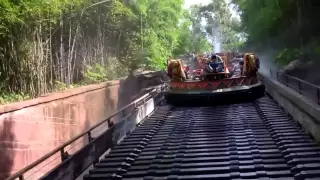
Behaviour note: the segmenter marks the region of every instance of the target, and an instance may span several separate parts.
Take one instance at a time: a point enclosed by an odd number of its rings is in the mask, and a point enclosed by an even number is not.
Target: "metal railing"
[[[104,140],[106,143],[99,148],[95,147],[99,152],[97,153],[102,153],[109,149],[114,146],[114,142],[110,142],[110,135],[112,139],[112,137],[115,130],[116,129],[112,127],[114,127],[121,123],[121,122],[114,123],[111,119],[120,114],[122,114],[122,120],[129,116],[137,111],[138,107],[146,103],[146,101],[157,96],[161,94],[157,89],[153,89],[136,100],[131,103],[127,105],[110,116],[106,119],[100,122],[84,132],[80,134],[68,141],[56,148],[39,159],[28,166],[19,171],[5,180],[14,180],[18,178],[20,180],[25,180],[24,175],[36,167],[43,162],[47,160],[55,155],[60,152],[61,163],[58,166],[68,160],[70,156],[65,149],[65,148],[81,138],[87,138],[89,143],[96,140],[101,141],[100,139]],[[105,133],[96,137],[92,137],[92,132],[98,128],[102,125],[106,125],[107,122],[108,128]],[[97,161],[97,155],[95,155],[93,163]],[[80,154],[83,155],[88,152]],[[83,148],[87,145],[83,145],[85,146],[81,148]],[[162,91],[162,87],[160,91]],[[128,109],[130,112],[128,113]],[[105,136],[101,138],[101,136]],[[92,151],[88,153],[92,153]]]
[[[271,78],[274,78],[279,82],[292,89],[296,91],[300,94],[320,105],[320,87],[316,85],[310,83],[306,81],[300,79],[278,71],[274,71],[270,69],[270,74]]]

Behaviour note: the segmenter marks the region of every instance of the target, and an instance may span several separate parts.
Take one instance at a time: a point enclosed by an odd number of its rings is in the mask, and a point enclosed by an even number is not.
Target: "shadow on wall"
[[[117,109],[116,104],[117,96],[115,93],[118,89],[118,85],[114,85],[107,87],[101,96],[96,96],[94,97],[90,96],[86,97],[86,102],[91,104],[90,105],[86,104],[88,109],[85,110],[86,114],[85,122],[84,126],[84,130],[88,130],[89,128],[113,114]],[[90,133],[93,138],[98,136],[102,133],[108,129],[108,125],[107,121],[96,128]],[[86,144],[88,143],[88,138],[87,136],[83,139],[83,143]],[[100,102],[96,104],[95,103],[95,102]]]
[[[88,113],[86,113],[86,118],[84,124],[84,129],[86,130],[90,128],[91,127],[88,116]],[[81,139],[82,141],[82,146],[84,146],[88,144],[89,142],[89,138],[88,140],[87,136],[83,136],[85,137]]]
[[[127,105],[134,100],[140,91],[140,86],[138,80],[139,79],[135,76],[131,75],[125,79],[121,79],[117,90],[117,98],[113,97],[112,98],[112,94],[110,94],[110,90],[107,89],[107,97],[112,100],[111,104],[108,105],[107,108],[111,108],[109,107],[112,106],[114,107],[114,112],[118,111]],[[112,120],[115,124],[116,123],[122,120],[123,116],[121,115],[124,115],[120,113],[120,114],[115,116]]]
[[[12,131],[13,127],[13,120],[12,122],[11,118],[4,118],[0,124],[0,180],[3,180],[10,176],[10,174],[12,171],[14,158],[14,154],[12,142],[16,141],[15,140],[15,137]]]
[[[167,81],[165,71],[159,71],[157,72],[153,72],[144,74],[136,75],[131,75],[129,76],[125,79],[120,81],[120,85],[118,91],[118,96],[117,111],[127,105],[134,100],[146,93],[146,88],[148,88],[162,84],[163,81]]]
[[[93,104],[91,104],[89,110],[86,111],[85,129],[89,129],[93,125],[89,118],[91,117],[95,117],[95,114],[90,113],[98,113],[104,117],[100,116],[98,119],[109,117],[112,114],[118,111],[145,93],[145,88],[162,83],[158,80],[163,78],[163,72],[150,73],[145,75],[131,75],[124,79],[119,80],[119,84],[113,85],[105,89],[104,95],[104,99],[99,99],[104,101],[103,107],[97,107]],[[108,123],[106,122],[100,126],[92,131],[92,136],[96,137],[108,129]],[[119,122],[123,118],[123,114],[121,113],[110,120],[115,123]],[[88,144],[87,138],[83,139],[83,144]],[[89,103],[92,97],[88,96],[86,102]],[[126,111],[125,114],[129,112]],[[93,110],[97,109],[98,111]]]
[[[118,96],[117,111],[119,110],[128,104],[134,99],[137,98],[134,96],[138,96],[140,91],[141,90],[139,81],[137,76],[129,75],[126,79],[120,80],[120,83],[118,91]]]
[[[144,74],[136,75],[131,75],[125,79],[120,81],[120,86],[118,92],[119,96],[118,97],[118,103],[117,107],[118,111],[120,109],[131,102],[135,99],[141,96],[145,93],[145,88],[150,88],[148,87],[159,85],[163,82],[160,81],[163,80],[164,71],[159,71],[157,72],[153,72]]]

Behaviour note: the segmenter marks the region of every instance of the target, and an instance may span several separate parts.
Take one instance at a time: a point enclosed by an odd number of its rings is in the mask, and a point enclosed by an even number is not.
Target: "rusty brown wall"
[[[129,103],[139,95],[142,89],[149,85],[143,82],[145,78],[138,76],[133,76],[124,80],[112,81],[104,83],[86,86],[73,89],[62,92],[50,94],[39,98],[22,102],[0,106],[0,180],[9,174],[17,171],[28,165],[50,151],[91,126],[108,117],[118,109]],[[35,170],[37,174],[45,172],[61,161],[57,154],[56,159],[52,158],[53,162],[41,169]],[[86,140],[80,139],[78,143],[80,148]],[[39,166],[39,168],[50,162],[48,162]],[[156,78],[151,75],[148,79]],[[159,73],[155,75],[159,77]]]

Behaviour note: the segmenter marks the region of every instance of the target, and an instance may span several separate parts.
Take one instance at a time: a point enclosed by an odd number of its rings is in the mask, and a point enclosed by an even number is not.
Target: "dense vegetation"
[[[237,50],[241,47],[244,50],[263,52],[267,50],[275,50],[279,62],[286,64],[295,58],[306,59],[316,59],[320,57],[320,32],[317,23],[320,11],[315,0],[231,0],[241,17],[241,21],[232,17],[226,1],[220,0],[213,0],[209,5],[195,5],[188,9],[183,8],[184,0],[53,0],[49,1],[37,0],[0,0],[0,104],[12,101],[35,97],[45,93],[90,83],[94,83],[126,76],[135,69],[141,68],[151,70],[164,69],[164,61],[168,58],[191,52],[199,53],[200,52],[211,51],[211,40],[214,35],[222,45],[223,50]]]
[[[193,46],[190,41],[192,31],[186,27],[190,24],[190,14],[183,9],[183,0],[153,0],[106,0],[102,1],[92,0],[53,0],[49,1],[37,0],[22,0],[18,1],[8,0],[0,0],[0,59],[1,63],[0,70],[0,103],[34,97],[45,93],[78,85],[97,82],[108,79],[113,79],[125,76],[133,70],[138,68],[153,69],[162,68],[164,60],[178,53],[184,53],[190,51]],[[208,43],[202,35],[194,41],[198,41],[199,52],[209,49]]]
[[[216,36],[223,45],[224,50],[236,50],[242,43],[237,31],[241,23],[236,19],[232,18],[226,2],[214,0],[207,6],[193,6],[187,10],[183,8],[184,0],[52,0],[48,1],[40,0],[0,0],[0,104],[35,97],[50,92],[86,84],[124,77],[134,70],[140,68],[151,70],[164,69],[164,61],[168,58],[191,52],[199,53],[212,50],[211,37]],[[212,32],[212,28],[219,31]],[[204,20],[207,24],[203,25]]]
[[[301,55],[303,55],[303,59],[319,58],[320,54],[320,34],[318,22],[320,15],[320,7],[317,0],[231,0],[235,4],[241,17],[242,27],[239,29],[247,34],[247,40],[245,46],[252,51],[258,51],[275,50],[278,55],[278,60],[280,60],[282,64],[286,64],[296,58],[302,58]]]

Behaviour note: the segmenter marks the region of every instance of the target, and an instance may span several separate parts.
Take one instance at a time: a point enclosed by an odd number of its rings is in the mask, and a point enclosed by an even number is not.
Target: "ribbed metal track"
[[[85,176],[84,180],[107,179],[220,179],[264,179],[277,179],[281,180],[292,179],[320,179],[320,147],[291,120],[279,107],[276,103],[267,96],[254,102],[214,107],[175,108],[171,111],[169,107],[161,107],[148,119],[121,143],[117,146]]]

